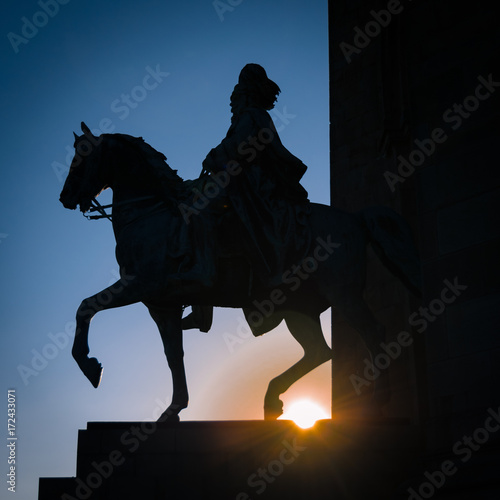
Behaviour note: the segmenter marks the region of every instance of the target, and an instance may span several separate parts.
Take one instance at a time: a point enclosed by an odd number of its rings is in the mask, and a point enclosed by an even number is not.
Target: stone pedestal
[[[405,479],[419,453],[420,441],[416,428],[403,421],[343,421],[322,420],[309,430],[302,430],[290,421],[236,421],[212,422],[196,421],[157,425],[153,422],[88,423],[87,430],[79,430],[76,478],[40,478],[39,500],[105,499],[109,500],[146,499],[215,499],[219,500],[282,499],[388,499]]]

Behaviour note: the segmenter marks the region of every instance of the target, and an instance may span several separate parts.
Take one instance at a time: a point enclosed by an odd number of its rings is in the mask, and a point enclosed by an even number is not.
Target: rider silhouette
[[[230,100],[232,114],[231,125],[225,137],[219,145],[210,151],[203,163],[204,169],[214,174],[229,168],[232,174],[225,190],[232,206],[245,228],[245,243],[256,274],[264,286],[274,286],[281,283],[282,272],[306,253],[308,244],[308,231],[305,220],[309,209],[307,192],[299,183],[307,168],[303,163],[283,146],[268,110],[272,109],[280,91],[278,85],[268,78],[263,66],[248,63],[241,71]]]
[[[279,86],[268,78],[265,69],[257,64],[247,64],[241,71],[230,100],[232,115],[230,128],[221,143],[210,151],[203,163],[204,170],[214,176],[223,171],[228,172],[230,180],[225,188],[230,204],[244,227],[244,243],[255,274],[261,285],[269,288],[281,284],[283,272],[306,255],[309,246],[310,234],[306,219],[309,212],[308,192],[301,186],[300,180],[308,168],[284,147],[268,111],[273,108],[280,90]],[[193,313],[185,323],[184,329],[197,327],[200,320],[203,324],[203,311],[193,309]]]

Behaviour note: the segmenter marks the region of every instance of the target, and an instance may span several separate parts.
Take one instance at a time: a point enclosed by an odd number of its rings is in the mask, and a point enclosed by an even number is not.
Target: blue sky
[[[139,135],[167,156],[169,164],[185,179],[198,176],[204,156],[223,139],[230,122],[229,96],[242,67],[249,62],[260,63],[282,90],[273,115],[283,143],[310,168],[302,180],[313,201],[329,204],[327,1],[265,0],[221,1],[228,9],[218,12],[211,0],[168,1],[68,1],[64,4],[46,3],[51,15],[43,16],[43,2],[25,0],[4,5],[0,22],[3,79],[0,84],[2,163],[0,174],[0,207],[1,379],[6,409],[8,388],[17,390],[18,470],[17,499],[36,498],[39,476],[70,476],[75,474],[77,429],[86,427],[87,421],[151,420],[161,403],[165,406],[171,395],[171,383],[158,332],[142,304],[97,315],[91,326],[90,348],[105,366],[101,387],[95,391],[72,360],[70,352],[75,311],[81,300],[107,286],[117,275],[112,229],[107,221],[89,222],[78,213],[65,210],[58,201],[70,156],[74,134],[83,119],[91,129]],[[263,397],[268,381],[298,359],[302,351],[283,326],[261,338],[246,338],[240,310],[217,310],[212,331],[206,335],[191,331],[185,333],[185,351],[191,406],[181,414],[184,420],[262,419]],[[284,396],[285,403],[306,394],[328,409],[330,404],[330,367],[326,364],[298,383]],[[329,339],[329,313],[321,317]],[[1,468],[7,470],[7,451]]]

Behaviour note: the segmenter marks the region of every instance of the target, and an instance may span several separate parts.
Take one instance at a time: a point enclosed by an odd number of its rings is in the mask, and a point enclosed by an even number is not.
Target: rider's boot
[[[192,312],[182,320],[182,330],[194,329],[198,329],[206,334],[210,329],[212,324],[213,318],[213,306],[198,306],[192,305]]]

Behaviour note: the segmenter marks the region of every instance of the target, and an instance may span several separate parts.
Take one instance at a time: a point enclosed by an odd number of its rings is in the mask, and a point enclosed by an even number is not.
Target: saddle
[[[210,228],[210,238],[215,240],[215,250],[217,258],[230,258],[245,255],[245,245],[243,235],[243,225],[234,210],[224,188],[219,185],[207,174],[203,174],[196,179],[183,181],[183,194],[185,210],[191,210],[194,216],[200,217],[201,221],[197,225],[197,229],[202,231]]]
[[[269,227],[283,232],[274,239],[269,228],[264,228],[266,216],[272,217],[268,207],[264,210],[258,205],[238,206],[239,200],[233,192],[229,197],[224,186],[213,177],[203,173],[199,178],[183,182],[186,195],[184,205],[190,213],[192,247],[196,256],[195,260],[210,268],[219,281],[220,270],[225,276],[227,284],[231,281],[230,270],[242,280],[242,268],[247,268],[246,278],[248,294],[254,288],[266,288],[278,286],[281,275],[281,268],[287,269],[287,260],[292,264],[306,254],[309,244],[309,231],[303,218],[308,213],[304,208],[301,221],[282,224],[271,218]],[[294,205],[287,206],[285,201],[276,200],[277,218],[284,216],[286,220],[292,221],[297,217]],[[254,215],[254,207],[257,221],[256,232],[249,232],[248,222],[243,219]],[[306,235],[298,234],[292,235],[294,230],[303,230]],[[283,238],[290,237],[289,245],[283,245]],[[301,238],[303,245],[297,245]],[[289,233],[284,234],[283,229]]]

